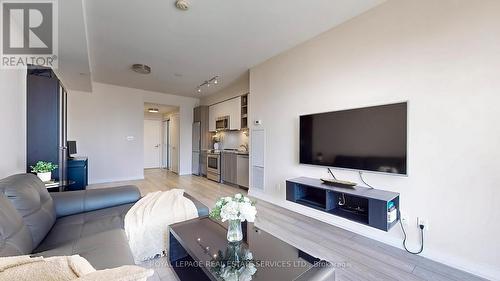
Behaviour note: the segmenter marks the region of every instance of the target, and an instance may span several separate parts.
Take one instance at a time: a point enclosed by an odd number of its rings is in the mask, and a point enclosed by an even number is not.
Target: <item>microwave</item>
[[[216,130],[229,130],[229,116],[221,116],[223,117],[218,117],[216,120]]]

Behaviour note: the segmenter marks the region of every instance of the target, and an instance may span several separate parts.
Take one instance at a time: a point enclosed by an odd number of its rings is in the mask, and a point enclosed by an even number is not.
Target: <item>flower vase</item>
[[[242,240],[243,238],[241,222],[240,220],[229,220],[228,223],[227,240],[230,242],[238,242]]]

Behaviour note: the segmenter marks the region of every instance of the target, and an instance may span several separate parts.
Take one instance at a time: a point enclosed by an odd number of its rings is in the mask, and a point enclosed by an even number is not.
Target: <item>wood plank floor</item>
[[[313,255],[331,262],[336,266],[336,280],[345,281],[394,280],[407,280],[411,281],[424,280],[448,281],[485,280],[464,272],[424,258],[419,256],[412,255],[402,250],[302,215],[263,201],[257,201],[258,216],[255,223],[259,227],[286,242]],[[99,188],[130,184],[138,185],[143,195],[153,191],[183,188],[188,193],[206,205],[212,207],[217,199],[224,196],[229,196],[239,193],[246,194],[244,190],[221,184],[197,176],[179,176],[173,173],[159,169],[145,170],[145,180],[110,183],[89,186],[89,188]],[[150,280],[170,281],[176,279],[165,258],[149,261],[142,265],[155,269],[155,274]]]

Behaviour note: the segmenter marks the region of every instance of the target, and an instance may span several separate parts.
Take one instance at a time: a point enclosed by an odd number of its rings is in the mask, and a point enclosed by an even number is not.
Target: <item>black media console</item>
[[[341,188],[325,184],[319,179],[302,177],[286,181],[286,199],[293,202],[322,211],[385,231],[391,229],[399,220],[399,213],[396,220],[390,223],[388,221],[388,209],[392,204],[399,211],[399,193],[361,187],[347,188]]]

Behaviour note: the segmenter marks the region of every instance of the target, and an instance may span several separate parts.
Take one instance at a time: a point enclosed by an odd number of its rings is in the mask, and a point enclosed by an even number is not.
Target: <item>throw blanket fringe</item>
[[[162,255],[164,251],[168,249],[168,240],[169,236],[168,225],[198,217],[198,213],[195,205],[191,200],[183,196],[185,190],[181,189],[174,189],[169,191],[161,192],[161,191],[150,193],[138,201],[127,213],[125,217],[124,224],[125,229],[134,258],[136,263],[151,259],[159,255]]]

